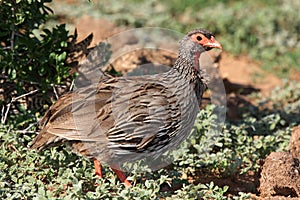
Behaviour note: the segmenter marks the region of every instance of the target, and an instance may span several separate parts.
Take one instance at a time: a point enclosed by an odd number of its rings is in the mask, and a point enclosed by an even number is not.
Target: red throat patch
[[[195,52],[194,55],[194,66],[195,70],[199,71],[199,62],[200,52]]]

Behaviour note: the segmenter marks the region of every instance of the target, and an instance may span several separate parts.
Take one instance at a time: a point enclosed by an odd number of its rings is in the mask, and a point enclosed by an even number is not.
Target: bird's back
[[[163,75],[151,75],[153,76],[114,78],[108,79],[97,85],[79,89],[72,93],[62,96],[47,112],[41,121],[42,129],[32,144],[32,148],[41,149],[50,145],[54,145],[64,141],[71,141],[76,151],[89,157],[95,157],[100,160],[107,162],[112,160],[120,162],[139,159],[152,154],[156,154],[170,148],[169,143],[173,147],[180,143],[189,133],[193,125],[198,109],[199,100],[196,96],[194,90],[194,85]],[[177,77],[176,72],[172,72],[172,77]]]

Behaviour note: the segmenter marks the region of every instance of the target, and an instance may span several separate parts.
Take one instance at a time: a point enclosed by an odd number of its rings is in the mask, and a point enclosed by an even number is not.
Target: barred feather
[[[188,136],[192,128],[198,112],[202,95],[206,88],[207,84],[194,62],[193,51],[205,51],[200,47],[195,47],[195,44],[190,41],[189,36],[185,36],[182,40],[178,58],[174,66],[167,73],[139,77],[107,78],[101,81],[101,83],[86,87],[80,88],[72,93],[63,96],[51,107],[42,120],[42,130],[32,144],[32,148],[36,148],[40,149],[53,144],[63,141],[69,141],[73,143],[73,148],[78,152],[89,157],[94,157],[104,162],[117,163],[140,159],[149,156],[157,156],[178,145]],[[200,29],[194,33],[202,32]]]

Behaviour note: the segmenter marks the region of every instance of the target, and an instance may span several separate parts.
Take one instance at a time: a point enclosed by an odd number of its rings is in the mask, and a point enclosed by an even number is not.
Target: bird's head
[[[194,66],[197,70],[198,68],[198,60],[202,52],[208,51],[214,48],[222,49],[222,45],[216,40],[214,34],[207,30],[203,29],[196,29],[187,33],[180,42],[179,53],[180,56],[189,59],[189,58],[196,62]]]
[[[212,49],[213,48],[217,48],[222,49],[222,45],[216,40],[214,34],[207,30],[203,29],[196,29],[187,33],[181,41],[180,43],[180,47],[192,52],[199,52],[208,51]]]

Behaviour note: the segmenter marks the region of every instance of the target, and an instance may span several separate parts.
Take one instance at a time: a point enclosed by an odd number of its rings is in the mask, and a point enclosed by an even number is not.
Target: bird
[[[69,143],[74,151],[94,161],[95,173],[102,178],[102,163],[107,163],[126,187],[132,185],[120,168],[120,164],[138,160],[148,156],[159,156],[169,149],[177,146],[189,135],[199,110],[202,95],[207,88],[208,83],[199,64],[199,58],[201,54],[214,48],[222,49],[222,45],[216,40],[214,33],[202,28],[189,31],[179,42],[178,57],[169,71],[160,74],[124,77],[107,77],[95,84],[83,87],[61,96],[48,110],[40,121],[40,129],[39,133],[32,142],[30,148],[40,150],[63,143]]]

